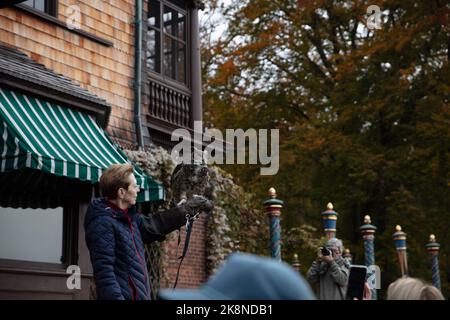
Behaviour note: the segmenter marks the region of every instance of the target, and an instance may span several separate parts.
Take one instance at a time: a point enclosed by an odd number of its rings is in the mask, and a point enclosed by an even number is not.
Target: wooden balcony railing
[[[161,84],[150,80],[149,83],[149,101],[148,110],[143,111],[151,117],[170,123],[176,127],[191,128],[191,112],[190,108],[191,104],[191,96],[188,94],[179,90]]]

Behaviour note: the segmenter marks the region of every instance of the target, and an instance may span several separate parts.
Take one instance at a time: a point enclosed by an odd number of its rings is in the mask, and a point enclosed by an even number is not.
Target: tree
[[[358,228],[365,214],[370,214],[378,230],[376,241],[377,260],[387,284],[399,276],[392,236],[395,224],[400,224],[408,234],[409,256],[412,275],[431,280],[424,246],[430,233],[435,233],[441,243],[450,243],[450,220],[447,216],[450,206],[450,167],[449,46],[448,5],[443,1],[341,1],[248,0],[234,1],[222,11],[228,24],[227,34],[217,40],[203,43],[204,106],[207,123],[218,128],[280,128],[280,172],[275,176],[261,177],[257,166],[227,166],[226,170],[239,177],[241,184],[263,199],[269,186],[275,186],[280,196],[287,204],[282,222],[284,231],[308,223],[321,230],[320,213],[331,200],[339,213],[338,234],[351,249],[357,262],[363,262],[362,243]],[[367,6],[374,4],[381,8],[381,29],[369,29],[365,26]],[[441,268],[450,270],[450,250],[441,248]],[[448,283],[443,281],[445,295],[449,293]]]

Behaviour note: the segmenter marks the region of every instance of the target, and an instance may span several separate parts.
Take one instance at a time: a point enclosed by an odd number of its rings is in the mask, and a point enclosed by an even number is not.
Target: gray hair
[[[390,284],[387,291],[387,300],[445,300],[440,290],[422,280],[417,278],[403,277]]]
[[[343,244],[341,240],[337,238],[331,238],[326,242],[326,246],[336,246],[339,250],[341,254],[343,251]]]

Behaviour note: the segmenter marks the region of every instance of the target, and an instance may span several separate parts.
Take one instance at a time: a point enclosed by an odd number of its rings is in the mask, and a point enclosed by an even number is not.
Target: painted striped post
[[[439,252],[440,244],[436,242],[436,240],[435,235],[431,234],[429,238],[429,242],[430,243],[426,244],[426,248],[429,253],[430,257],[430,263],[432,274],[432,282],[434,286],[440,290],[441,290],[441,286],[439,268],[439,261],[438,256]]]
[[[393,237],[397,252],[401,270],[401,275],[404,276],[408,276],[407,252],[406,237],[406,233],[402,231],[401,225],[397,225],[395,229],[396,231],[393,235]]]
[[[265,211],[269,217],[270,228],[271,248],[271,256],[277,260],[281,261],[281,236],[280,217],[281,209],[284,203],[282,200],[276,199],[276,191],[273,187],[270,188],[268,193],[270,198],[264,202]]]
[[[327,205],[327,210],[321,213],[324,225],[324,229],[327,239],[335,238],[336,232],[336,226],[338,213],[333,210],[333,206],[331,202],[330,201]]]
[[[364,243],[365,259],[365,264],[367,267],[375,265],[374,244],[375,233],[377,229],[374,225],[371,224],[371,219],[369,215],[364,216],[364,224],[360,228],[363,238]],[[375,287],[371,291],[372,300],[377,300],[377,291]],[[368,279],[369,277],[372,275],[368,275]]]

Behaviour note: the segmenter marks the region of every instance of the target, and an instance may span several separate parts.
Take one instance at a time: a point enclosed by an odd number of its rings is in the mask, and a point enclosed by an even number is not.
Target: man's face
[[[122,201],[126,203],[129,207],[136,204],[136,201],[137,195],[139,191],[139,186],[137,185],[137,181],[133,173],[128,176],[129,185],[127,190],[123,189],[124,191],[122,199]]]
[[[333,246],[329,246],[329,248],[332,252],[333,256],[335,257],[339,255],[340,255],[340,253],[339,248],[335,245],[331,245]]]

